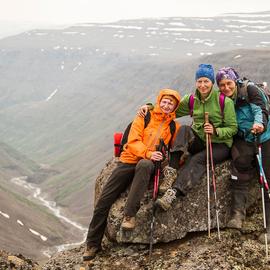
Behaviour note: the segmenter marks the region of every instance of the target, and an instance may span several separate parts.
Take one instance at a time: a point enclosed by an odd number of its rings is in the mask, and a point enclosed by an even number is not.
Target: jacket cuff
[[[147,151],[146,154],[146,158],[150,160],[153,152],[151,151]]]
[[[214,133],[218,138],[219,136],[219,132],[220,134],[219,128],[214,128]]]

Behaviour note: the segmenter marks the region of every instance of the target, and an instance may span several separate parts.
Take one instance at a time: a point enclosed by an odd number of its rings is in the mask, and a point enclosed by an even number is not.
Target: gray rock
[[[207,231],[207,180],[205,175],[200,184],[193,188],[189,194],[183,198],[178,198],[169,211],[165,212],[160,210],[156,212],[156,217],[154,225],[154,243],[161,242],[168,242],[185,237],[188,232],[196,232]],[[112,207],[108,219],[106,235],[110,240],[125,243],[141,243],[145,244],[149,243],[150,227],[150,222],[152,215],[152,187],[147,191],[141,203],[141,207],[136,217],[136,228],[130,232],[121,231],[120,225],[123,217],[123,211],[126,201],[129,189],[122,194]],[[230,160],[220,164],[215,167],[217,197],[218,201],[218,205],[220,228],[224,228],[229,217],[230,213],[230,204],[231,200],[230,189]],[[99,197],[102,189],[112,171],[116,165],[116,158],[108,163],[99,176],[96,181],[95,196],[95,204]],[[210,198],[211,204],[211,229],[216,229],[217,225],[216,218],[216,209],[214,197],[212,189]],[[251,189],[249,202],[249,206],[255,203],[260,195],[258,191],[258,186],[254,184]],[[211,235],[217,235],[213,231]],[[258,182],[254,179],[253,183]]]

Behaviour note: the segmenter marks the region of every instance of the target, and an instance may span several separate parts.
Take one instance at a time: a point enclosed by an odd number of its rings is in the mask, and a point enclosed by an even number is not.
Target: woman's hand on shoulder
[[[148,105],[144,105],[142,106],[141,106],[137,113],[137,116],[144,118],[146,115],[148,111],[149,110]]]

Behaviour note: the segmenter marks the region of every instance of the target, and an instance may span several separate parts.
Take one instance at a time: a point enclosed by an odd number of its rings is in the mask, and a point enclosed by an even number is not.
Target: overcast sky
[[[153,17],[184,16],[213,16],[224,13],[233,12],[237,12],[270,11],[270,0],[226,0],[222,1],[214,0],[206,0],[202,1],[198,0],[0,0],[0,20],[38,22],[60,24],[82,22],[109,22],[123,19]]]

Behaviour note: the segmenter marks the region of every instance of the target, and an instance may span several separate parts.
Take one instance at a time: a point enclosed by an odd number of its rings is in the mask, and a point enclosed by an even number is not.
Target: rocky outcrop
[[[182,200],[178,200],[172,209],[167,212],[158,212],[155,225],[155,242],[166,242],[184,237],[188,232],[192,232],[185,239],[171,243],[158,244],[153,246],[152,260],[149,259],[149,231],[152,202],[151,201],[151,189],[146,193],[142,202],[142,206],[138,214],[136,229],[129,235],[123,234],[119,228],[123,215],[123,210],[128,192],[124,192],[112,207],[108,220],[107,234],[110,239],[124,243],[112,243],[105,238],[102,244],[103,248],[92,261],[82,263],[82,256],[85,248],[84,244],[74,249],[55,254],[46,264],[42,266],[42,270],[76,269],[111,270],[121,269],[138,270],[154,269],[158,270],[169,269],[173,270],[210,269],[270,269],[268,261],[265,257],[265,246],[259,243],[257,239],[263,229],[261,205],[259,201],[250,208],[242,230],[221,229],[221,241],[217,241],[215,214],[215,209],[212,209],[212,238],[207,236],[207,214],[206,179],[202,178],[202,183]],[[230,198],[229,186],[230,182],[230,162],[228,161],[216,167],[217,183],[221,227],[225,226],[229,214]],[[112,160],[105,167],[97,179],[96,184],[96,202],[102,189],[109,176],[116,165],[116,160]],[[250,205],[254,203],[261,194],[255,184],[251,190]],[[147,244],[126,244],[125,242],[135,243],[139,242]],[[212,199],[210,204],[214,206]],[[204,230],[205,233],[197,233]]]
[[[178,198],[171,209],[167,212],[161,211],[157,211],[154,227],[154,242],[167,242],[183,238],[190,232],[196,232],[207,231],[207,180],[204,176],[201,183],[197,186],[184,198]],[[152,188],[150,187],[149,192],[146,193],[141,203],[141,207],[136,217],[136,228],[131,232],[126,232],[121,230],[120,226],[123,216],[123,210],[126,202],[128,191],[124,192],[114,204],[109,215],[106,235],[111,240],[125,243],[149,243],[150,227],[150,222],[152,215]],[[230,191],[230,161],[227,161],[215,167],[215,171],[217,184],[216,188],[217,192],[218,204],[217,209],[214,201],[213,190],[211,193],[211,229],[217,228],[216,217],[216,208],[219,213],[220,228],[224,228],[229,217],[231,200]],[[107,164],[97,179],[96,184],[95,202],[99,198],[102,188],[116,165],[116,160],[114,159]],[[251,190],[249,205],[253,204],[257,199],[260,194],[256,184]],[[255,179],[254,183],[258,182]]]
[[[33,260],[26,258],[22,255],[21,254],[13,255],[8,253],[8,252],[1,250],[0,251],[0,269],[7,270],[7,269],[14,270],[40,270],[41,268],[38,264],[38,263],[33,261]]]

